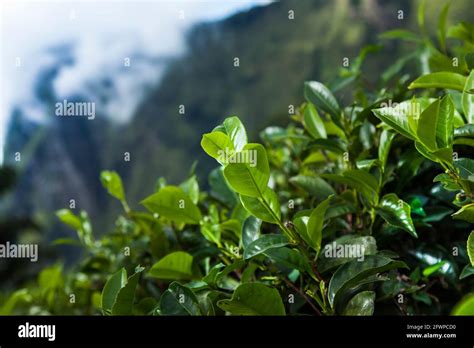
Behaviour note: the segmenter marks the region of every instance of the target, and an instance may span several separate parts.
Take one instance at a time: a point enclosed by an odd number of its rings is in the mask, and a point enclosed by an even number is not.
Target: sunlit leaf
[[[193,256],[185,252],[179,251],[167,255],[160,260],[152,266],[148,273],[149,276],[160,279],[167,280],[185,280],[193,278],[193,272],[192,268],[193,260]]]
[[[175,186],[166,186],[156,193],[144,199],[141,203],[150,211],[154,213],[157,213],[166,218],[176,222],[192,224],[198,224],[202,218],[201,213],[197,206],[192,201],[188,195],[180,188]]]
[[[462,75],[456,73],[450,72],[435,72],[430,74],[424,75],[418,78],[409,85],[408,89],[427,88],[438,88],[456,90],[462,92],[464,88],[466,81],[466,77]]]
[[[225,311],[235,315],[285,315],[285,309],[281,298],[277,290],[260,283],[245,283],[238,286],[230,300],[220,300],[217,305]]]
[[[246,144],[242,151],[234,155],[235,156],[242,154],[242,158],[246,158],[238,163],[228,163],[224,170],[224,175],[231,188],[240,194],[253,197],[260,197],[267,187],[270,175],[269,165],[265,148],[259,144]],[[229,158],[229,162],[233,161]]]

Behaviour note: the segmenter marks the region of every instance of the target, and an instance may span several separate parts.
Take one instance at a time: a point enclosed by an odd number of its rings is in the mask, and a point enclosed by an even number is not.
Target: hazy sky
[[[46,114],[32,94],[33,82],[42,67],[54,65],[56,58],[47,49],[63,43],[73,43],[75,64],[61,70],[58,77],[54,82],[54,88],[59,97],[66,97],[77,91],[83,91],[92,86],[102,77],[114,77],[116,101],[107,105],[106,113],[111,114],[119,121],[125,121],[132,115],[146,88],[158,82],[162,69],[145,62],[135,67],[134,74],[116,74],[117,68],[123,65],[124,58],[135,55],[151,58],[175,56],[180,54],[184,48],[183,33],[192,25],[198,22],[218,19],[259,4],[268,4],[271,0],[211,0],[131,1],[95,0],[71,1],[67,0],[39,1],[0,0],[0,75],[3,79],[0,83],[0,165],[3,161],[3,147],[7,122],[13,106],[20,106],[31,118],[44,121]]]

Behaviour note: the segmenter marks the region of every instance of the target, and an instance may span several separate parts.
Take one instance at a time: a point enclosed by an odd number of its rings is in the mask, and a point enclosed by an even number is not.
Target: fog
[[[52,83],[52,88],[58,99],[78,94],[96,103],[100,113],[119,122],[125,122],[130,119],[147,89],[157,84],[164,69],[167,59],[181,55],[185,49],[184,35],[187,29],[198,22],[216,20],[256,5],[267,4],[269,0],[202,1],[198,0],[148,1],[12,1],[0,2],[1,37],[0,42],[0,66],[2,79],[0,87],[0,164],[3,163],[3,147],[8,120],[14,108],[19,108],[29,119],[45,123],[52,115],[34,89],[40,75],[46,69],[58,69]]]

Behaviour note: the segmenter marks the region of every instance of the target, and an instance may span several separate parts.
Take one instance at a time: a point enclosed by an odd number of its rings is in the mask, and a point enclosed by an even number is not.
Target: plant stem
[[[291,282],[288,279],[284,278],[283,277],[284,282],[290,287],[294,290],[298,292],[305,300],[318,315],[322,315],[321,311],[314,305],[310,299],[302,290],[298,288]]]
[[[325,307],[322,301],[317,294],[310,291],[306,291],[306,295],[307,294],[316,301],[321,308],[325,311]]]
[[[262,194],[261,193],[261,197],[259,197],[260,202],[264,205],[268,212],[270,213],[277,224],[284,233],[290,240],[290,242],[295,243],[297,239],[293,234],[282,222],[267,203],[264,198]]]

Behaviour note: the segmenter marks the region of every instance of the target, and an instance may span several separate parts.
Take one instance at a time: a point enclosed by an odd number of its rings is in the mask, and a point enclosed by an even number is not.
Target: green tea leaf
[[[421,76],[411,83],[408,87],[409,89],[424,88],[438,88],[455,90],[463,92],[466,81],[466,77],[462,75],[456,73],[450,72],[436,72]]]
[[[183,191],[186,195],[188,195],[191,200],[194,204],[197,204],[199,200],[199,185],[197,181],[196,175],[193,175],[190,177],[179,185],[179,186]]]
[[[78,217],[68,209],[61,209],[56,212],[56,215],[61,221],[62,222],[75,230],[80,230],[82,227],[82,223],[80,218]]]
[[[224,155],[228,153],[233,153],[234,147],[232,141],[228,135],[222,132],[218,131],[214,131],[203,135],[201,142],[201,146],[207,154],[217,160],[222,165],[226,164],[228,157]]]
[[[454,127],[453,125],[454,113],[454,106],[449,95],[440,100],[437,100],[426,108],[421,114],[419,120],[419,124],[422,125],[417,128],[417,137],[423,144],[427,148],[431,151],[435,151],[440,149],[452,147]]]
[[[292,269],[296,269],[302,271],[312,272],[308,260],[296,249],[292,249],[285,247],[279,248],[266,250],[264,254],[276,263],[287,268]]]
[[[295,229],[299,235],[305,242],[308,246],[312,245],[312,241],[309,236],[308,232],[308,228],[307,225],[309,220],[309,216],[299,216],[294,218],[293,223],[295,227]]]
[[[347,145],[344,140],[335,136],[331,136],[330,138],[326,139],[321,138],[311,141],[308,147],[311,150],[323,150],[336,153],[341,154],[347,151]],[[307,160],[304,161],[307,162]]]
[[[177,316],[192,316],[201,315],[201,311],[197,297],[189,287],[184,286],[177,282],[172,282],[169,287],[163,294],[160,299],[160,310],[162,315]]]
[[[406,231],[416,238],[417,238],[417,234],[411,218],[411,210],[410,205],[397,197],[393,192],[382,197],[378,207],[376,209],[379,215],[387,222],[391,225],[402,229]]]
[[[125,201],[125,195],[121,178],[115,171],[102,171],[100,177],[103,186],[108,190],[109,194],[121,201]]]
[[[356,165],[357,169],[362,169],[368,171],[373,167],[376,166],[380,166],[380,163],[378,159],[369,159],[365,160],[360,160],[356,162]]]
[[[375,116],[395,130],[399,133],[408,138],[414,140],[416,139],[416,126],[418,122],[419,113],[420,111],[416,100],[405,102],[393,106],[389,106],[372,110]]]
[[[289,179],[290,183],[294,184],[302,189],[319,200],[325,199],[332,194],[336,193],[332,186],[328,184],[325,180],[317,176],[297,175]]]
[[[325,174],[321,175],[322,177],[342,184],[346,184],[353,188],[367,198],[372,205],[376,205],[379,199],[379,185],[377,179],[371,174],[364,170],[355,169],[351,169],[346,171],[341,175],[331,174]]]
[[[362,261],[355,260],[344,264],[336,271],[330,281],[328,289],[328,297],[330,305],[333,307],[338,297],[347,289],[356,286],[359,282],[372,275],[393,269],[400,268],[408,268],[404,262],[399,261],[395,261],[386,257],[375,255],[369,255]]]
[[[230,300],[220,300],[217,304],[221,309],[234,315],[285,315],[285,309],[282,300],[278,291],[263,284],[259,283],[245,283],[238,286]]]
[[[118,293],[115,301],[112,308],[112,315],[131,315],[133,312],[133,307],[136,289],[142,269],[134,274],[128,279],[126,284],[120,289]]]
[[[434,274],[440,270],[443,266],[447,264],[447,261],[443,260],[444,261],[437,262],[436,264],[432,265],[429,266],[424,269],[422,273],[424,275],[422,276],[428,277]]]
[[[453,191],[457,191],[461,189],[459,185],[456,183],[452,177],[445,173],[441,173],[436,176],[433,180],[433,182],[441,182],[445,190]]]
[[[234,116],[225,119],[223,123],[226,132],[233,144],[236,151],[241,151],[247,143],[247,134],[244,126],[238,117]]]
[[[420,31],[420,32],[424,34],[425,32],[425,18],[426,4],[426,0],[421,0],[418,7],[417,16],[417,20]]]
[[[123,268],[117,272],[112,275],[107,281],[102,291],[102,310],[107,314],[112,314],[112,309],[117,299],[118,294],[120,290],[126,285],[127,281],[127,271]]]
[[[346,316],[372,316],[374,311],[375,292],[371,291],[362,291],[354,296],[347,304],[342,314]]]
[[[462,22],[452,26],[448,29],[447,37],[455,38],[470,43],[474,43],[474,37],[472,34],[473,30],[472,28],[472,24],[464,22]]]
[[[221,247],[221,230],[219,225],[215,225],[210,223],[202,223],[200,227],[200,230],[202,234],[206,239],[212,243],[214,243],[219,247]]]
[[[265,234],[258,239],[250,243],[245,250],[243,256],[245,260],[250,259],[250,258],[263,253],[270,249],[283,247],[289,244],[288,238],[286,236],[277,234]]]
[[[463,269],[459,278],[461,280],[470,276],[474,275],[474,265],[473,267],[470,263],[463,268]]]
[[[179,223],[198,224],[202,218],[200,210],[184,192],[181,188],[174,186],[165,186],[158,192],[144,199],[141,203],[150,211],[161,215],[166,218]]]
[[[353,204],[344,202],[336,202],[328,208],[325,218],[328,219],[354,213],[356,213],[357,209],[356,208]]]
[[[280,205],[277,194],[271,189],[267,188],[263,193],[263,197],[261,198],[245,196],[246,195],[240,195],[240,199],[243,206],[246,210],[256,217],[266,222],[272,223],[276,223],[281,219]]]
[[[378,158],[380,162],[382,168],[386,168],[385,167],[388,157],[390,150],[391,144],[396,134],[388,130],[384,129],[381,134],[380,137],[378,152]]]
[[[92,231],[92,226],[89,219],[88,215],[85,211],[81,211],[79,216],[75,215],[71,210],[67,209],[62,209],[56,212],[57,217],[64,223],[75,230],[76,230],[80,243],[90,248],[94,248],[94,239]]]
[[[153,265],[148,274],[152,277],[165,280],[187,280],[193,278],[193,272],[192,268],[193,260],[193,256],[185,252],[180,251],[176,251],[167,255]]]
[[[11,315],[12,315],[14,311],[16,306],[20,303],[28,303],[28,304],[32,302],[33,298],[27,289],[20,289],[15,291],[4,301],[0,307],[0,315],[4,316]]]
[[[316,81],[306,81],[305,84],[304,93],[306,100],[310,102],[329,114],[334,123],[341,128],[343,128],[341,118],[341,110],[338,103],[336,99],[329,89],[321,83]]]
[[[470,261],[472,266],[474,267],[474,231],[470,233],[470,234],[467,241],[467,250]]]
[[[228,231],[233,233],[236,237],[240,239],[242,234],[242,226],[241,222],[235,219],[229,219],[229,220],[222,222],[219,226],[219,228],[223,231]]]
[[[209,271],[207,275],[202,278],[202,281],[206,283],[211,286],[215,287],[216,285],[216,279],[219,273],[225,268],[225,264],[224,264],[221,262],[212,267]]]
[[[456,305],[451,314],[451,315],[460,316],[470,316],[474,315],[474,293],[471,293],[462,298],[460,302]]]
[[[347,262],[364,257],[368,255],[375,255],[377,251],[376,239],[371,236],[367,236],[345,235],[334,240],[323,247],[318,264],[318,270],[321,272],[325,272],[333,269]],[[347,249],[361,252],[361,254],[354,253],[351,255],[347,255],[346,251]]]
[[[466,221],[470,223],[474,223],[474,203],[472,203],[464,206],[453,214],[452,213],[452,217],[455,219],[462,220]]]
[[[245,266],[246,262],[241,259],[231,264],[226,266],[224,264],[220,263],[212,268],[206,276],[201,279],[208,284],[213,287],[222,287],[221,281],[225,279],[225,277],[232,272]]]
[[[459,137],[454,139],[454,144],[457,145],[464,145],[472,147],[474,147],[474,139],[465,138],[461,138]]]
[[[312,103],[308,103],[305,110],[304,115],[304,125],[306,129],[311,136],[316,139],[322,138],[326,139],[327,137],[326,130],[323,121],[319,115],[316,109]]]
[[[439,16],[438,27],[438,37],[440,44],[441,49],[444,53],[446,50],[446,30],[447,18],[449,10],[450,3],[447,3],[443,8]]]
[[[242,151],[233,156],[240,156],[237,154],[247,154],[242,157],[247,157],[248,161],[240,161],[246,163],[231,163],[227,164],[224,170],[224,175],[231,188],[240,194],[253,197],[261,197],[267,186],[270,175],[270,171],[266,151],[262,145],[258,144],[247,144]],[[232,158],[228,160],[231,162]]]
[[[421,40],[418,36],[418,35],[408,30],[400,29],[393,29],[395,30],[386,31],[379,35],[380,40],[381,39],[390,39],[402,40],[410,42],[420,42]]]
[[[474,124],[468,124],[454,129],[454,138],[459,138],[463,137],[470,138],[474,138]]]
[[[242,235],[242,243],[245,250],[253,241],[257,240],[260,236],[260,232],[262,221],[262,220],[257,218],[253,216],[249,216],[245,221],[243,226]]]
[[[459,172],[459,175],[462,179],[470,181],[474,181],[474,160],[473,160],[469,158],[460,158],[455,161],[454,160],[454,165]]]
[[[316,255],[318,255],[321,248],[322,237],[322,233],[325,215],[330,203],[332,196],[331,196],[319,204],[316,208],[314,208],[311,214],[307,223],[307,232],[309,239],[311,243],[310,246],[316,251]]]
[[[415,147],[418,152],[423,156],[434,162],[440,162],[440,159],[435,156],[424,144],[418,141],[415,141]]]
[[[468,92],[474,88],[474,70],[471,70],[471,71],[466,81],[462,95],[462,103],[463,111],[467,121],[470,125],[474,123],[474,94]]]

